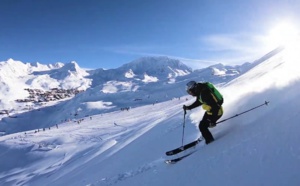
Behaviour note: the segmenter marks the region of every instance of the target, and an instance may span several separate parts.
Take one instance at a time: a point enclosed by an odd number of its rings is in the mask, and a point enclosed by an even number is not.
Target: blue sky
[[[275,38],[269,37],[271,29],[282,23],[288,22],[299,27],[300,13],[300,0],[225,0],[109,0],[0,0],[0,62],[11,58],[25,62],[33,62],[48,63],[76,61],[82,68],[115,68],[144,56],[168,56],[180,59],[193,68],[198,68],[217,63],[232,64],[240,64],[247,61],[252,62],[277,46],[271,41]]]

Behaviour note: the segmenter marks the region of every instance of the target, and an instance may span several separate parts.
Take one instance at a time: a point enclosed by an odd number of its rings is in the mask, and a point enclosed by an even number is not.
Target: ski
[[[182,146],[182,147],[177,148],[166,152],[166,155],[169,156],[177,154],[181,152],[197,145],[201,140],[198,139],[194,141]]]
[[[174,164],[189,156],[195,152],[191,152],[191,153],[185,155],[174,159],[165,160],[165,163],[170,164]]]

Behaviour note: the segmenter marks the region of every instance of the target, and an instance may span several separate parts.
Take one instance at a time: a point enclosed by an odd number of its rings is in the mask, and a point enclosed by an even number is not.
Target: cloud
[[[187,65],[188,66],[194,69],[199,69],[207,67],[215,64],[220,63],[220,61],[216,61],[201,59],[193,59],[181,57],[175,56],[168,56],[168,57],[177,59],[181,61]]]
[[[245,52],[253,51],[255,49],[252,47],[259,45],[260,41],[259,37],[247,34],[219,34],[215,35],[210,35],[200,38],[200,42],[202,42],[207,48],[207,50],[214,51],[220,51],[218,52],[225,51],[229,51],[240,52],[244,53]]]
[[[208,53],[215,54],[210,56],[208,60],[217,61],[221,61],[225,63],[238,64],[248,61],[250,62],[255,60],[270,51],[274,49],[267,46],[264,42],[265,35],[257,35],[249,33],[242,33],[238,34],[222,34],[208,35],[199,39],[199,44],[203,50]]]
[[[154,52],[146,52],[148,51],[163,50],[166,48],[162,46],[156,46],[136,45],[124,45],[120,46],[115,46],[105,47],[101,47],[102,50],[108,51],[114,53],[131,55],[144,56],[154,56],[161,55]]]
[[[132,55],[144,57],[145,56],[165,56],[173,59],[177,59],[181,61],[185,64],[194,69],[197,69],[206,67],[220,62],[216,61],[201,59],[193,59],[180,56],[171,55],[166,53],[162,53],[150,52],[153,51],[161,51],[171,47],[159,46],[120,46],[118,47],[106,47],[103,49],[108,50],[109,50],[114,53]]]

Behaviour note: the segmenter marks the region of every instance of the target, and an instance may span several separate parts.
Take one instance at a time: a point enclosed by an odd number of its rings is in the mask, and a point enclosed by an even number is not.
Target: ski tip
[[[175,164],[173,162],[169,160],[165,160],[165,163],[168,164]]]
[[[165,160],[165,163],[168,164],[175,164],[183,158],[177,158],[175,159],[169,160]]]

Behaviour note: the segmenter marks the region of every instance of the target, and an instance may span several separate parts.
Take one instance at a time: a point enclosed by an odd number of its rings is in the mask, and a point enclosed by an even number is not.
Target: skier
[[[197,97],[196,98],[195,102],[188,106],[184,105],[183,104],[183,108],[186,112],[186,110],[190,110],[202,105],[202,108],[206,111],[202,119],[199,124],[199,129],[202,135],[205,140],[205,143],[208,144],[214,141],[214,139],[211,133],[208,128],[216,127],[216,123],[218,119],[220,119],[223,114],[223,110],[222,106],[223,102],[223,98],[222,96],[218,91],[212,84],[208,82],[204,83],[197,83],[194,81],[190,81],[187,85],[186,89],[188,94],[193,95],[191,96]]]

